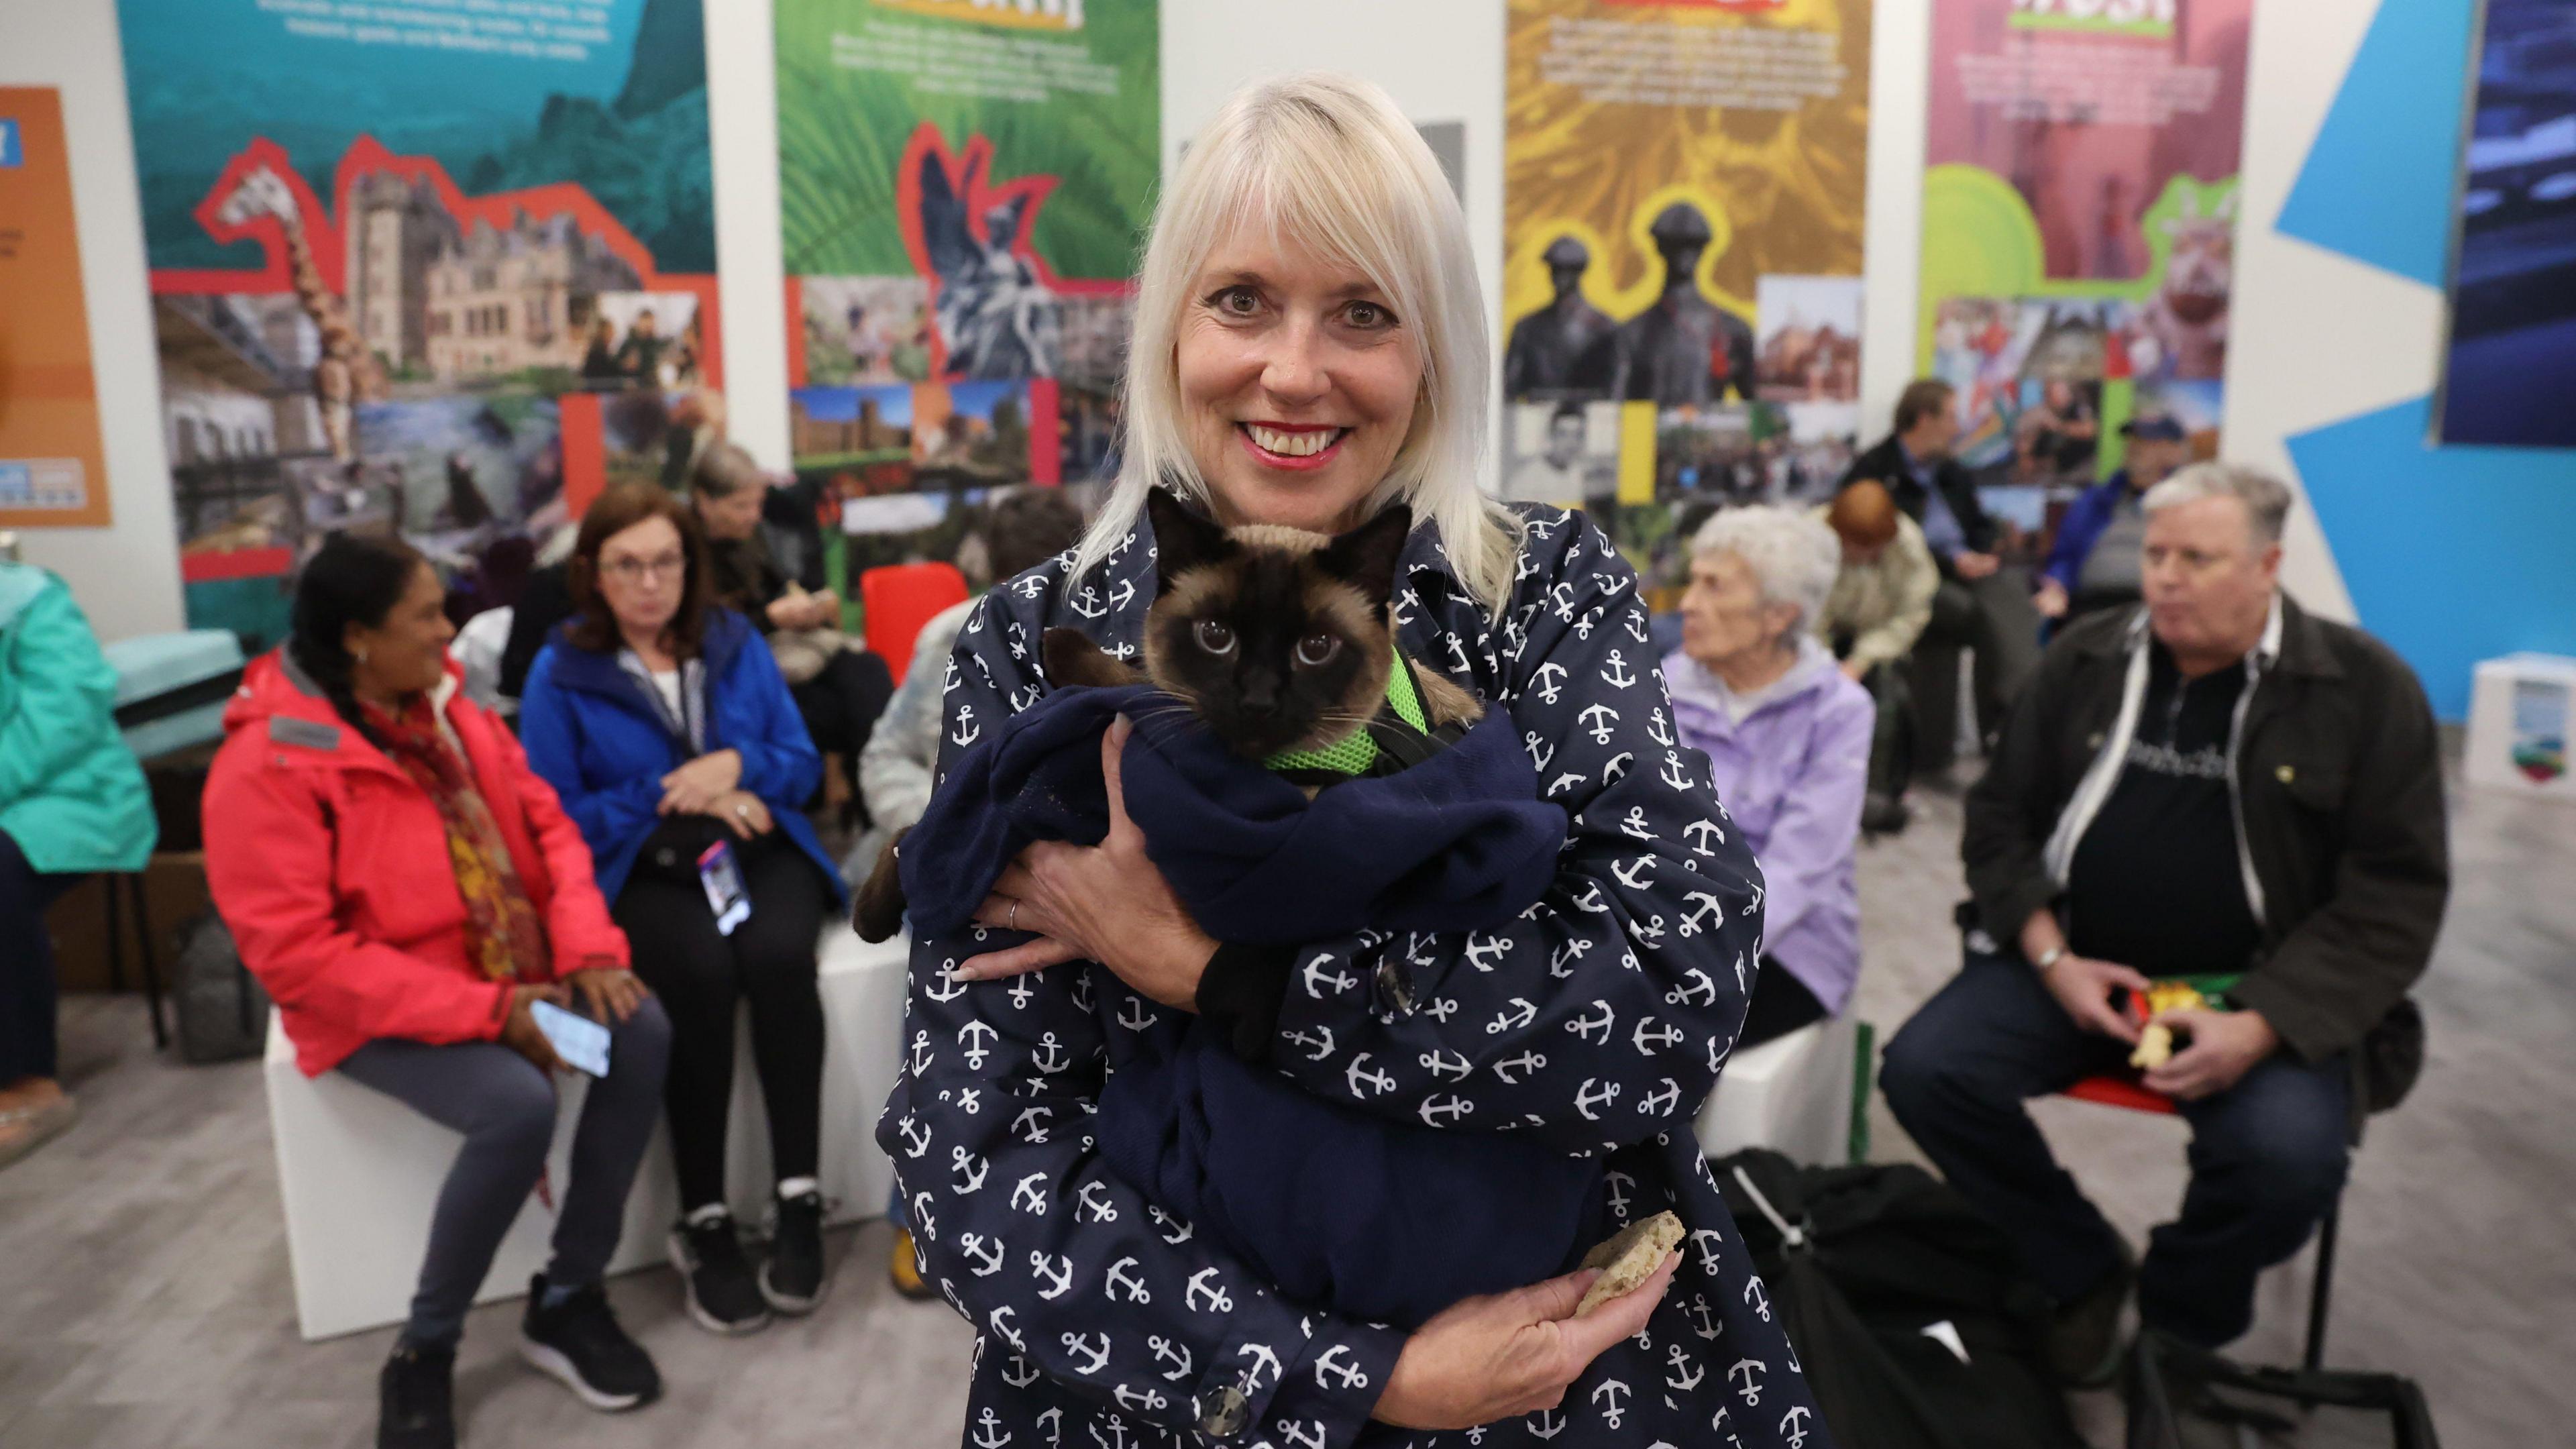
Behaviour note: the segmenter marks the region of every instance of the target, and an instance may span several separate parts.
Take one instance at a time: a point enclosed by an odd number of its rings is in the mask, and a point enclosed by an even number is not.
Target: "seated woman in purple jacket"
[[[1869,693],[1844,675],[1808,626],[1831,590],[1841,558],[1836,538],[1822,523],[1786,508],[1759,506],[1719,512],[1694,537],[1690,581],[1682,603],[1683,645],[1663,661],[1682,743],[1708,753],[1720,799],[1762,868],[1766,885],[1764,949],[1738,1047],[1752,1047],[1844,1009],[1860,965],[1854,865],[1874,718]]]

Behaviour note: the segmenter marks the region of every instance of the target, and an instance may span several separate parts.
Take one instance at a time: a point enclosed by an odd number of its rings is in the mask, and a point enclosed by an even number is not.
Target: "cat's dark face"
[[[1146,617],[1144,672],[1158,687],[1187,701],[1229,749],[1250,759],[1332,743],[1368,723],[1384,698],[1393,656],[1387,609],[1397,562],[1412,523],[1409,508],[1395,504],[1361,527],[1335,538],[1270,526],[1227,530],[1196,516],[1158,489],[1147,504],[1158,549],[1158,598]]]

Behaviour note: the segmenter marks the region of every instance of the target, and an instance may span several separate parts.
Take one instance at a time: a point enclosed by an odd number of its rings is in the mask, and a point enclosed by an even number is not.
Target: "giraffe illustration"
[[[236,227],[264,214],[278,219],[287,247],[291,280],[298,302],[319,333],[321,354],[313,370],[313,388],[332,457],[343,462],[355,459],[354,404],[363,401],[381,401],[389,395],[383,369],[349,320],[343,299],[327,286],[316,263],[294,193],[272,169],[262,165],[247,172],[217,209],[217,220]]]

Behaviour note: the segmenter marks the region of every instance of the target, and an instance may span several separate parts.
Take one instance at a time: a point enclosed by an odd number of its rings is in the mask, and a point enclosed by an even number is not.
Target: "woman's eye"
[[[1298,663],[1307,667],[1319,667],[1329,662],[1338,653],[1342,642],[1338,637],[1325,634],[1315,634],[1302,639],[1295,650],[1295,657]]]
[[[1388,309],[1376,303],[1362,301],[1351,303],[1345,314],[1352,325],[1369,330],[1377,330],[1393,325],[1394,317]]]
[[[1222,314],[1238,317],[1247,317],[1257,313],[1260,303],[1259,294],[1249,286],[1237,285],[1222,289],[1211,299],[1213,306]]]
[[[1201,620],[1196,625],[1196,638],[1201,648],[1214,655],[1223,655],[1232,652],[1236,642],[1234,632],[1225,624],[1212,620]]]

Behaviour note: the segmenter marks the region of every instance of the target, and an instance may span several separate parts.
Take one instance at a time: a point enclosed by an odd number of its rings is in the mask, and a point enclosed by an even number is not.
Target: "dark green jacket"
[[[2449,878],[2441,767],[2434,718],[2413,671],[2386,646],[2358,629],[2313,617],[2283,595],[2277,651],[2252,684],[2232,748],[2241,854],[2259,885],[2262,946],[2234,1000],[2261,1013],[2293,1053],[2312,1063],[2352,1049],[2399,1006],[2428,962],[2445,905]],[[2007,950],[2036,909],[2062,902],[2061,876],[2050,871],[2048,846],[2115,730],[2134,651],[2144,646],[2144,609],[2135,606],[2090,616],[2060,633],[2010,715],[1988,771],[1969,792],[1962,849],[1979,922]]]

